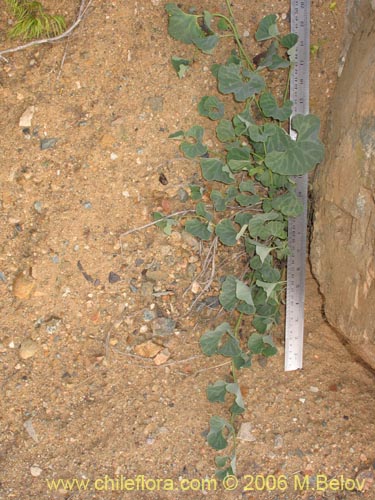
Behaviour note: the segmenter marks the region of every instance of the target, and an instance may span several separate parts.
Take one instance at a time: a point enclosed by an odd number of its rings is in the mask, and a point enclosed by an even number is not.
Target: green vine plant
[[[66,25],[64,17],[60,15],[53,15],[46,13],[42,4],[38,1],[18,0],[4,0],[7,6],[15,19],[15,23],[9,32],[10,38],[20,38],[25,40],[36,39],[46,36],[56,36],[64,32]]]
[[[296,134],[295,140],[288,134],[288,126],[292,113],[292,103],[287,97],[294,50],[298,40],[295,34],[280,35],[275,14],[268,15],[262,19],[255,34],[255,40],[262,45],[261,54],[250,56],[242,43],[229,0],[226,0],[227,15],[205,11],[201,15],[192,9],[186,13],[174,3],[168,3],[165,8],[168,14],[168,33],[174,40],[195,46],[195,52],[211,55],[220,40],[232,40],[235,46],[225,62],[212,64],[211,71],[217,82],[218,92],[223,95],[231,95],[242,111],[231,116],[226,116],[224,104],[217,96],[203,96],[197,106],[200,115],[216,122],[216,135],[221,145],[219,151],[210,151],[204,143],[204,128],[198,125],[171,134],[170,139],[180,140],[180,149],[187,158],[198,160],[211,202],[207,204],[202,201],[203,187],[191,186],[193,199],[197,201],[195,215],[185,221],[185,230],[205,242],[217,237],[221,244],[228,247],[243,246],[247,255],[248,268],[242,278],[232,275],[226,276],[222,284],[219,300],[224,310],[232,312],[235,319],[234,327],[226,321],[202,335],[199,343],[206,356],[220,355],[231,360],[230,379],[217,381],[207,387],[208,401],[224,403],[230,398],[229,419],[218,416],[211,416],[207,442],[213,449],[226,452],[216,457],[216,475],[221,479],[236,473],[236,431],[237,417],[245,411],[245,404],[238,379],[241,369],[250,366],[254,355],[269,357],[277,353],[272,337],[272,328],[279,323],[285,283],[281,270],[288,253],[287,227],[289,218],[300,215],[304,207],[295,192],[293,177],[309,172],[323,159],[324,149],[319,137],[320,120],[314,115],[296,115],[291,120],[291,125]],[[286,88],[281,101],[267,88],[267,77],[272,73],[273,78],[278,69]],[[171,62],[178,76],[182,79],[195,61],[173,55]],[[153,216],[168,235],[174,222],[158,213]]]

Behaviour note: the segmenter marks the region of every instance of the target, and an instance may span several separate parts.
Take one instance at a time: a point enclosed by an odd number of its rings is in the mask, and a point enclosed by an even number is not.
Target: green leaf
[[[298,37],[297,35],[293,33],[289,33],[281,38],[281,45],[287,49],[290,49],[296,45],[298,41]]]
[[[260,70],[264,68],[268,68],[270,70],[275,70],[290,67],[290,62],[282,57],[278,53],[278,45],[277,41],[272,41],[263,58],[260,59],[257,69]]]
[[[201,158],[200,163],[203,177],[207,180],[212,181],[212,180],[228,184],[232,183],[235,179],[228,166],[218,159],[205,158]]]
[[[198,16],[184,13],[175,3],[167,3],[165,8],[169,16],[168,28],[168,32],[171,37],[184,43],[189,44],[194,43],[195,39],[206,36],[198,23]]]
[[[153,215],[154,221],[159,220],[161,221],[156,223],[156,226],[163,230],[164,233],[169,236],[171,235],[172,229],[173,226],[177,225],[177,221],[171,218],[166,218],[162,213],[158,212],[154,212]]]
[[[213,50],[219,42],[219,38],[216,34],[212,34],[207,36],[194,38],[193,43],[201,50],[205,53],[210,54],[211,54]]]
[[[266,227],[270,235],[281,239],[286,239],[287,237],[287,233],[285,230],[286,226],[286,222],[276,221],[271,221],[266,224]]]
[[[226,439],[223,434],[223,429],[228,429],[231,433],[235,432],[231,424],[221,417],[217,416],[210,417],[210,429],[207,437],[207,441],[209,445],[213,448],[217,450],[221,450],[227,447],[228,443]]]
[[[189,185],[190,190],[191,192],[191,196],[192,200],[200,200],[202,197],[204,190],[204,188],[198,185]]]
[[[179,78],[183,78],[190,67],[190,61],[176,56],[172,56],[171,60],[173,68],[174,68]]]
[[[210,239],[212,234],[211,230],[210,232],[209,224],[201,222],[200,220],[195,218],[196,219],[191,219],[186,222],[185,225],[185,230],[194,236],[206,241]]]
[[[262,265],[264,263],[270,252],[274,250],[274,247],[270,246],[266,246],[262,245],[257,242],[254,241],[255,246],[256,250],[256,253],[259,257]],[[255,267],[251,266],[253,269],[257,269]],[[262,266],[258,267],[259,268]]]
[[[226,200],[222,195],[220,191],[216,190],[212,190],[211,195],[210,193],[210,198],[214,205],[214,209],[217,211],[224,211],[226,208]]]
[[[245,409],[245,405],[244,403],[242,394],[239,386],[238,383],[227,383],[226,386],[226,391],[231,394],[235,395],[235,402],[242,410],[243,412]]]
[[[224,114],[224,104],[215,96],[204,96],[201,100],[198,105],[198,110],[201,116],[205,116],[210,118],[212,120],[217,120],[221,118]]]
[[[231,142],[237,139],[236,138],[236,137],[232,123],[230,120],[222,119],[219,123],[216,128],[216,134],[218,138],[221,142]]]
[[[228,219],[223,219],[216,225],[215,232],[221,242],[222,243],[227,246],[232,246],[236,245],[237,241],[237,234],[238,232],[235,227],[233,223]]]
[[[237,339],[231,335],[229,335],[227,341],[220,347],[219,347],[217,352],[222,355],[226,357],[232,357],[232,358],[237,356],[242,352]]]
[[[277,133],[278,126],[274,124],[265,124],[264,126],[250,125],[248,129],[248,134],[251,140],[251,141],[264,143],[271,137]]]
[[[253,333],[250,337],[248,341],[248,347],[252,353],[256,354],[260,354],[261,353],[264,346],[263,337],[261,334],[257,333]]]
[[[250,234],[253,238],[257,238],[266,239],[270,236],[270,230],[266,226],[267,221],[273,221],[279,217],[279,215],[276,211],[263,214],[257,214],[252,217],[248,224]]]
[[[180,130],[173,133],[168,136],[169,139],[183,139],[185,136],[185,134],[183,130]]]
[[[278,36],[279,32],[277,26],[277,15],[272,14],[266,16],[262,19],[260,23],[257,31],[255,37],[257,41],[263,41]]]
[[[199,202],[196,207],[196,214],[201,217],[205,218],[207,221],[211,222],[213,218],[212,214],[208,212],[207,211],[204,203],[203,202]]]
[[[254,72],[247,72],[248,78],[245,78],[241,72],[241,67],[232,63],[228,65],[221,65],[218,71],[218,88],[221,93],[226,94],[234,93],[235,99],[240,102],[244,101],[248,98],[253,96],[257,93],[260,93],[265,87],[265,82],[262,76]]]
[[[271,317],[270,318],[257,315],[253,318],[252,324],[257,331],[263,334],[269,330],[274,322]]]
[[[236,201],[238,202],[240,206],[248,206],[253,205],[258,203],[260,199],[258,195],[249,195],[242,193],[236,197]]]
[[[216,456],[215,459],[215,465],[218,467],[223,467],[227,464],[228,460],[230,460],[231,457],[229,456]]]
[[[200,345],[202,350],[205,355],[210,356],[217,353],[218,347],[220,343],[223,336],[227,333],[231,333],[230,325],[225,322],[217,326],[215,330],[209,331],[202,335],[200,339]]]
[[[228,23],[222,18],[220,18],[217,24],[218,29],[222,31],[225,31],[230,29]]]
[[[300,215],[303,211],[303,204],[299,199],[294,192],[287,192],[277,197],[272,200],[272,208],[280,212],[287,217],[296,217]]]
[[[188,142],[183,142],[180,146],[186,157],[191,159],[200,156],[204,155],[207,151],[207,146],[203,145],[202,142],[204,131],[203,127],[199,126],[192,126],[185,134],[185,138],[191,138],[196,142],[192,143]]]
[[[232,172],[238,172],[242,170],[247,170],[251,167],[250,156],[250,148],[246,146],[239,147],[234,147],[230,149],[227,155],[227,161],[228,165]]]
[[[280,129],[279,144],[273,144],[274,150],[266,155],[265,160],[267,167],[274,172],[284,175],[302,175],[314,168],[317,164],[323,160],[324,154],[324,148],[318,136],[320,123],[319,118],[313,115],[296,115],[292,120],[292,127],[297,133],[297,138],[294,142],[284,130]]]
[[[208,400],[211,402],[225,402],[225,398],[227,390],[226,389],[227,383],[224,381],[218,381],[213,384],[209,385],[208,386],[206,390]]]
[[[257,280],[256,283],[257,286],[263,288],[263,289],[266,293],[267,299],[268,300],[274,292],[276,288],[279,284],[279,282],[273,283],[264,282],[260,280]]]
[[[292,107],[293,103],[289,100],[285,101],[282,107],[278,107],[275,97],[271,93],[265,92],[260,96],[259,103],[261,108],[263,112],[266,117],[270,117],[282,122],[282,121],[288,120],[292,113]]]
[[[232,361],[236,369],[238,370],[242,368],[247,368],[251,366],[251,357],[246,353],[242,352],[237,356],[232,358]]]
[[[236,298],[240,300],[251,306],[254,306],[251,288],[245,284],[245,283],[240,280],[236,280]],[[254,313],[255,311],[255,306],[254,308]]]
[[[279,282],[279,281],[281,277],[280,271],[276,268],[268,264],[266,264],[262,267],[261,272],[263,280],[270,283]]]
[[[256,190],[255,185],[253,181],[247,180],[249,181],[244,181],[240,182],[239,187],[240,191],[243,192],[249,192],[255,194],[256,192]]]
[[[236,295],[237,279],[232,276],[227,276],[221,287],[221,291],[219,296],[219,300],[221,304],[226,311],[230,311],[234,309],[238,301]]]

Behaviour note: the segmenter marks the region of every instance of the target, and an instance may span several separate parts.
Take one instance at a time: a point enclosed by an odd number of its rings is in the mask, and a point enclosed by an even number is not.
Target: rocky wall
[[[319,283],[324,299],[325,314],[328,320],[348,341],[352,349],[375,369],[375,1],[348,0],[347,42],[342,57],[343,66],[337,87],[329,120],[326,142],[326,157],[324,163],[318,167],[314,182],[314,221],[311,254],[312,269]]]

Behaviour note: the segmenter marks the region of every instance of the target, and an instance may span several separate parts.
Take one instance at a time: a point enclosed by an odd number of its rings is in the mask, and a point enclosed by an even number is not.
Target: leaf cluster
[[[302,214],[303,206],[296,193],[293,176],[303,175],[312,170],[323,159],[324,149],[319,137],[319,119],[313,115],[292,115],[293,103],[287,98],[288,84],[282,100],[271,92],[267,84],[269,73],[283,72],[285,81],[289,82],[298,38],[294,33],[280,35],[275,14],[263,17],[255,34],[256,41],[262,43],[262,52],[252,58],[245,50],[238,33],[230,2],[226,0],[228,15],[203,11],[202,15],[192,11],[185,13],[174,3],[167,3],[169,35],[176,40],[191,45],[205,54],[212,54],[219,41],[224,38],[234,40],[236,48],[224,62],[212,64],[211,71],[217,82],[217,95],[203,96],[198,105],[198,114],[215,123],[215,133],[220,146],[218,151],[211,151],[204,141],[205,129],[199,125],[172,133],[169,138],[180,141],[180,149],[186,157],[199,162],[210,203],[203,203],[204,187],[192,186],[192,198],[197,201],[195,215],[186,221],[184,229],[204,242],[216,237],[222,245],[229,247],[242,246],[247,254],[248,268],[243,277],[227,276],[223,281],[219,300],[224,310],[236,313],[237,323],[234,332],[226,321],[203,335],[200,341],[202,350],[207,356],[218,355],[228,357],[232,360],[231,382],[220,380],[208,387],[207,396],[210,401],[224,403],[228,395],[232,398],[230,421],[217,416],[211,418],[207,441],[214,449],[223,450],[232,441],[232,453],[216,459],[218,477],[235,474],[236,452],[234,418],[245,411],[244,401],[237,379],[238,370],[251,366],[252,355],[272,356],[277,352],[271,337],[272,327],[280,321],[280,307],[285,284],[282,274],[282,263],[289,253],[287,236],[288,219]],[[194,57],[190,59],[174,56],[171,62],[179,78],[183,78],[194,65]],[[233,102],[242,104],[240,112],[228,113],[220,95],[233,97]],[[239,329],[247,316],[250,322],[239,339]],[[295,140],[288,134],[289,122],[295,133]]]

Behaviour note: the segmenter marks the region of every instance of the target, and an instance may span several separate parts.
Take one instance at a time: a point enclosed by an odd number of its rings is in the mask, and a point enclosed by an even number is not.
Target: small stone
[[[154,334],[156,335],[163,336],[167,336],[171,335],[174,331],[176,324],[174,320],[170,318],[161,317],[156,319],[155,319],[152,324],[152,329]]]
[[[148,269],[146,273],[146,278],[151,281],[157,282],[158,281],[163,281],[167,279],[168,278],[168,274],[165,272],[157,270],[152,270]]]
[[[30,298],[33,293],[35,287],[35,283],[26,278],[23,273],[19,273],[16,277],[13,282],[13,295],[17,298],[22,300],[26,300]]]
[[[144,321],[152,321],[156,316],[156,312],[154,311],[148,310],[150,309],[146,309],[143,311],[143,315]]]
[[[29,106],[23,113],[20,118],[19,122],[19,126],[22,127],[31,127],[32,121],[33,116],[35,111],[35,106]]]
[[[38,349],[38,344],[34,341],[31,339],[27,339],[22,342],[22,343],[20,347],[19,354],[20,358],[24,360],[28,359],[34,356],[36,353]]]
[[[116,160],[118,157],[119,156],[115,153],[113,151],[110,155],[110,159],[112,160]]]
[[[6,283],[7,280],[5,275],[4,273],[0,271],[0,281],[4,283]]]
[[[299,400],[303,405],[305,403],[306,399],[304,398],[299,398]]]
[[[186,202],[188,201],[190,197],[188,193],[185,189],[181,188],[179,188],[178,191],[177,196],[178,194],[178,199],[182,202]]]
[[[42,213],[42,203],[39,201],[35,201],[33,205],[35,210],[40,214]]]
[[[115,283],[119,281],[121,281],[121,277],[117,274],[111,271],[109,274],[108,279],[109,283]]]
[[[314,386],[310,386],[310,389],[309,390],[314,393],[318,393],[319,392],[319,388]]]
[[[158,353],[154,359],[154,363],[158,366],[163,364],[167,362],[169,359],[171,354],[170,353],[168,349],[163,349],[162,351]]]
[[[188,245],[193,248],[193,249],[198,250],[200,245],[197,239],[196,238],[186,231],[182,231],[181,236],[182,240]]]
[[[191,286],[191,290],[193,294],[198,294],[200,292],[201,288],[200,284],[196,281],[194,281]]]
[[[147,341],[134,347],[134,352],[140,356],[147,358],[152,358],[156,356],[163,348],[162,346],[156,344],[151,341]]]
[[[58,140],[58,138],[46,138],[40,140],[40,149],[43,150],[49,149],[53,148],[56,144]]]
[[[30,472],[33,477],[39,477],[41,475],[43,471],[39,466],[34,465],[30,467]]]
[[[149,282],[143,282],[141,286],[141,295],[146,298],[152,298],[153,294],[153,283]]]
[[[39,442],[39,440],[32,423],[32,419],[31,418],[26,421],[25,421],[23,425],[28,435],[37,443]]]
[[[162,96],[154,96],[156,97],[151,97],[147,99],[147,103],[151,108],[153,112],[159,112],[163,111],[164,99]]]
[[[83,202],[83,207],[86,209],[91,209],[92,207],[92,203],[90,201],[87,201]]]
[[[276,434],[274,440],[274,447],[277,448],[281,448],[283,445],[283,439],[282,435],[278,434]]]
[[[241,424],[238,434],[238,439],[243,441],[252,442],[256,441],[256,437],[251,432],[253,428],[252,424],[249,422],[245,422]]]

